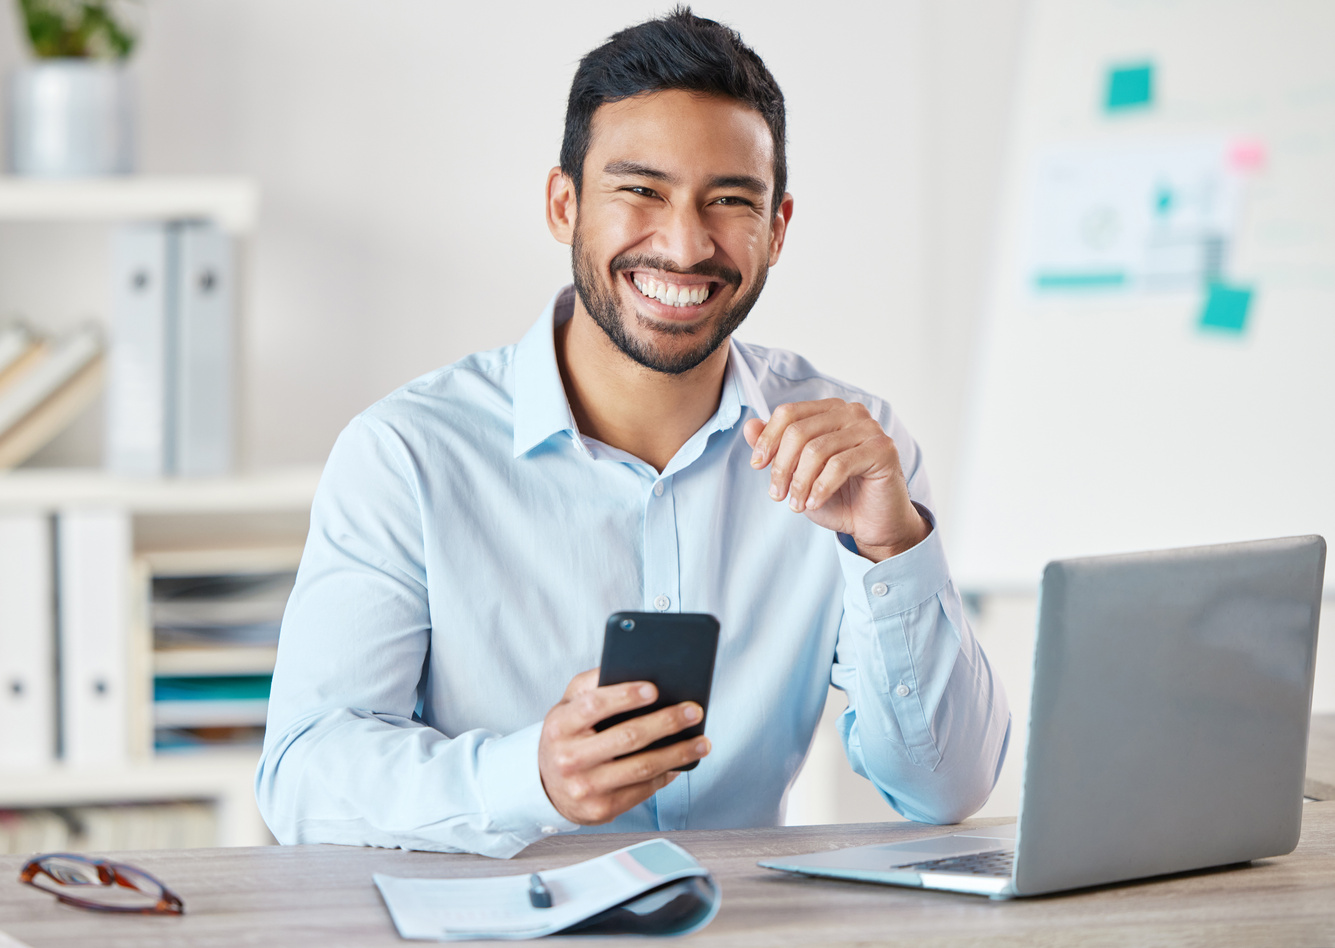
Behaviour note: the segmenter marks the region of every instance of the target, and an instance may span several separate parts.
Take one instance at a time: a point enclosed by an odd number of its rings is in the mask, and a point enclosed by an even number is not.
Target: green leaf
[[[124,60],[131,54],[137,38],[114,10],[110,0],[19,0],[19,4],[34,53],[41,58],[68,57]]]

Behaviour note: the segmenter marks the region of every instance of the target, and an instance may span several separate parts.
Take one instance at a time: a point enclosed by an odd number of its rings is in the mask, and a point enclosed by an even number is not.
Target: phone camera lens
[[[633,630],[635,626],[635,621],[628,619],[621,620],[620,626],[624,631],[629,631]]]

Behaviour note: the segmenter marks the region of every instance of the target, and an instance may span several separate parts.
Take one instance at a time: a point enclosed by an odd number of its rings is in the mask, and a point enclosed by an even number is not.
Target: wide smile
[[[673,274],[640,270],[630,270],[622,274],[651,312],[663,318],[675,320],[687,320],[695,318],[723,284],[716,280],[683,274]]]

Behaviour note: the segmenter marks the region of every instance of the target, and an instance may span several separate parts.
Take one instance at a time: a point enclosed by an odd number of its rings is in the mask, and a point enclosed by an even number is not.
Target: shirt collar
[[[762,422],[769,422],[770,410],[753,372],[743,356],[739,345],[735,340],[729,339],[729,356],[724,385],[725,393],[730,387],[735,390],[738,408],[749,407]],[[735,417],[731,423],[737,422]]]
[[[555,434],[568,432],[574,435],[577,429],[561,379],[555,351],[554,329],[573,315],[575,292],[573,285],[567,285],[555,294],[536,323],[516,346],[514,361],[514,456],[518,458]]]
[[[577,427],[567,399],[556,358],[554,329],[573,316],[575,293],[573,285],[567,285],[557,292],[535,324],[517,345],[514,358],[514,457],[520,457],[555,434],[566,433],[576,437]],[[743,408],[750,408],[761,421],[768,421],[770,412],[763,394],[737,343],[729,339],[729,354],[718,410],[705,427],[712,432],[734,426],[740,420]]]

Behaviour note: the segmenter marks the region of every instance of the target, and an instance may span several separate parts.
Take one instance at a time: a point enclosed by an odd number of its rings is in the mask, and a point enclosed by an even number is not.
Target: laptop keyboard
[[[913,863],[898,867],[924,872],[950,872],[983,876],[1008,878],[1012,875],[1014,850],[997,850],[961,856],[941,858]]]

